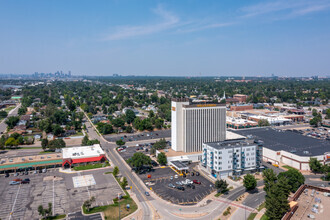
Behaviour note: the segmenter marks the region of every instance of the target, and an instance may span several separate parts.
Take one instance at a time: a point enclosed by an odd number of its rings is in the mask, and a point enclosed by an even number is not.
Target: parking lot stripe
[[[15,199],[10,213],[9,216],[9,220],[11,219],[15,206],[18,196],[21,186],[20,184],[19,187],[17,191]]]
[[[53,215],[55,215],[55,187],[54,180],[56,179],[53,179]]]

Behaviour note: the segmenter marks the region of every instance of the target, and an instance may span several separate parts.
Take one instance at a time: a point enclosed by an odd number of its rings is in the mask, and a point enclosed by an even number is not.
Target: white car
[[[176,178],[178,178],[178,175],[173,176]]]

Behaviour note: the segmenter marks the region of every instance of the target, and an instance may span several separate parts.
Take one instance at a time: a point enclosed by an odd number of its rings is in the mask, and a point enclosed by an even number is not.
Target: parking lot
[[[145,174],[137,175],[145,182],[147,186],[151,188],[158,196],[167,201],[169,201],[175,204],[186,205],[193,205],[199,202],[205,197],[215,190],[214,185],[208,180],[201,175],[197,176],[191,176],[191,172],[185,177],[179,176],[175,178],[176,173],[169,167],[164,168],[157,168],[152,172],[150,172]],[[202,184],[192,184],[196,188],[187,187],[187,185],[181,185],[184,187],[184,191],[174,188],[170,187],[169,184],[173,184],[175,186],[182,186],[176,183],[187,179],[192,180],[197,180]],[[192,168],[194,165],[193,163],[190,167]],[[151,178],[148,178],[148,175],[151,175]],[[172,175],[173,179],[170,179]],[[191,169],[195,173],[195,172]]]
[[[145,140],[162,138],[166,138],[171,137],[171,129],[166,129],[168,130],[163,130],[148,132],[141,132],[129,134],[124,134],[106,135],[104,136],[107,141],[114,142],[120,139],[121,139],[125,142],[136,141]]]
[[[0,203],[0,219],[39,219],[39,215],[37,210],[39,205],[43,205],[44,207],[48,207],[48,203],[53,203],[53,212],[56,214],[71,213],[80,211],[80,208],[84,201],[93,196],[96,198],[96,202],[92,205],[98,206],[111,204],[113,199],[120,193],[124,193],[111,174],[106,175],[103,173],[110,170],[107,169],[69,174],[61,173],[56,169],[51,169],[46,173],[31,174],[33,173],[31,172],[27,175],[15,177],[12,175],[6,179],[3,175],[0,178],[0,194],[1,198]],[[23,179],[28,178],[30,179],[30,184],[9,185],[8,183],[17,178]],[[79,184],[75,186],[73,180],[75,178]],[[84,181],[88,181],[87,182],[83,184]]]

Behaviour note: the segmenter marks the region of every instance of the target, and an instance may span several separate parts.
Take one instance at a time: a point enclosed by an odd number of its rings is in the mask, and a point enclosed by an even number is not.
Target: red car
[[[201,182],[197,180],[193,180],[193,183],[197,184],[201,184]]]

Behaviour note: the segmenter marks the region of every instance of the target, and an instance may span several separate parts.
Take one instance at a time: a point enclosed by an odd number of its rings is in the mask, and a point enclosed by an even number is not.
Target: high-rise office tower
[[[172,99],[171,112],[171,127],[172,149],[176,151],[193,152],[202,151],[202,144],[208,142],[216,142],[225,140],[226,132],[226,107],[224,104],[212,103],[193,103],[186,99]]]

